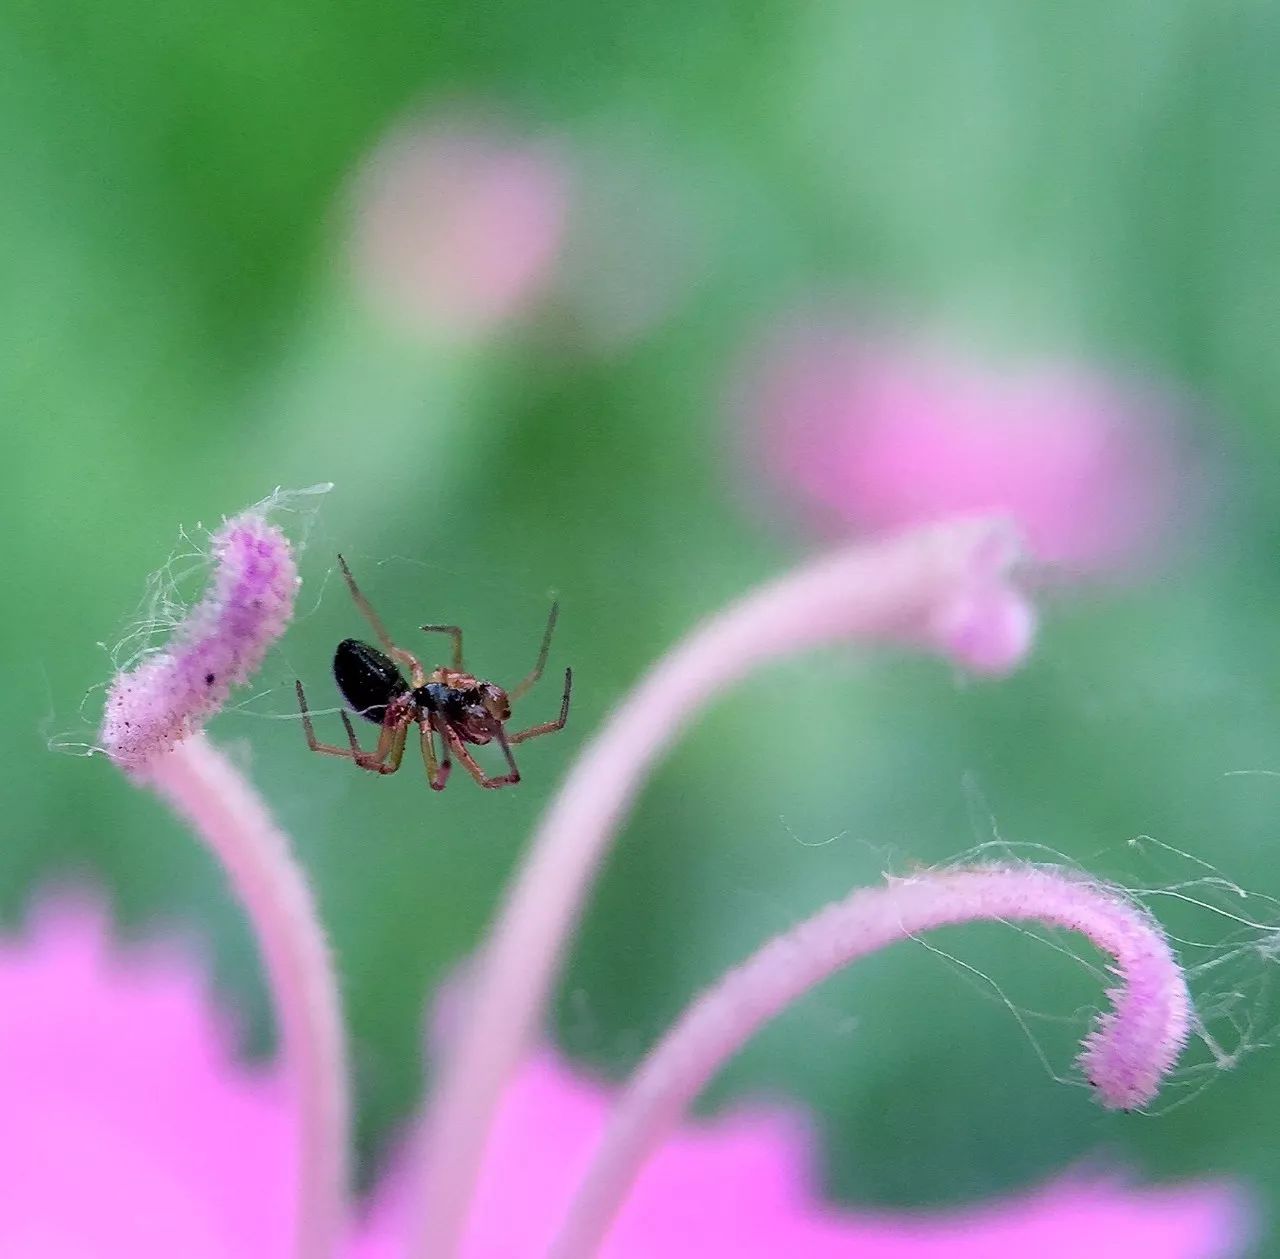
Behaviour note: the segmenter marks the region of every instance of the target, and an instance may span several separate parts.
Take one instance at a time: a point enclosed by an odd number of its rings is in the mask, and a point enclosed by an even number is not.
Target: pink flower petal
[[[1027,1259],[1224,1259],[1241,1253],[1247,1228],[1242,1196],[1230,1186],[1202,1183],[1162,1189],[1131,1189],[1114,1179],[1070,1178],[1013,1200],[947,1213],[857,1213],[822,1203],[815,1188],[810,1134],[793,1114],[753,1107],[687,1126],[648,1163],[600,1253],[601,1259],[782,1259]],[[577,1075],[555,1055],[545,1049],[525,1065],[505,1095],[461,1259],[530,1259],[544,1253],[605,1126],[613,1101],[613,1090]],[[382,1186],[366,1232],[351,1259],[401,1259],[411,1181],[405,1159]]]
[[[43,1259],[289,1259],[293,1145],[287,1095],[277,1069],[253,1070],[233,1059],[225,1020],[215,1013],[192,958],[176,947],[112,947],[106,918],[89,900],[63,897],[35,913],[24,937],[0,946],[0,1255]],[[945,1214],[856,1214],[820,1203],[813,1188],[809,1134],[793,1116],[755,1108],[684,1128],[648,1165],[602,1253],[603,1259],[745,1259],[800,1255],[810,1259],[1080,1259],[1223,1259],[1239,1252],[1244,1226],[1240,1194],[1224,1185],[1134,1191],[1109,1180],[1071,1179],[1012,1202]],[[463,1259],[533,1259],[544,1251],[604,1126],[613,1092],[576,1074],[545,1050],[524,1065],[506,1096],[484,1171],[479,1206]],[[360,1237],[344,1252],[348,1259],[403,1259],[409,1219],[410,1178],[398,1172],[384,1183]]]
[[[190,961],[176,950],[112,951],[103,915],[82,902],[63,900],[40,910],[23,941],[0,945],[0,1252],[29,1259],[156,1259],[287,1255],[295,1177],[290,1109],[279,1073],[251,1070],[233,1060],[225,1021],[214,1012]]]
[[[1034,557],[1086,573],[1132,564],[1168,537],[1176,513],[1185,520],[1188,490],[1195,490],[1174,425],[1185,407],[1168,393],[1145,383],[1108,378],[1089,368],[1068,363],[1032,362],[998,368],[946,346],[859,330],[837,321],[796,323],[753,357],[739,402],[768,480],[818,520],[877,533],[961,513],[1001,511],[1018,520]]]

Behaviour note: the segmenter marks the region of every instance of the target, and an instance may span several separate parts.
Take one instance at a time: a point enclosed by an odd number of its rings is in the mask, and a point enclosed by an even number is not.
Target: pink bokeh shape
[[[275,1068],[250,1069],[234,1058],[226,1020],[213,1009],[194,959],[178,946],[114,947],[105,915],[88,899],[63,897],[33,913],[24,937],[0,947],[0,1255],[39,1259],[286,1259],[289,1253],[292,1142],[287,1093]],[[745,1110],[685,1129],[650,1163],[603,1253],[607,1259],[807,1256],[811,1259],[997,1259],[1034,1255],[1041,1259],[1217,1259],[1237,1253],[1244,1227],[1239,1194],[1221,1184],[1134,1191],[1111,1181],[1072,1179],[1013,1202],[935,1216],[852,1213],[821,1205],[813,1189],[809,1135],[795,1118],[773,1110]],[[612,1095],[544,1050],[524,1066],[504,1101],[465,1253],[466,1259],[530,1259],[542,1253],[603,1127]],[[384,1184],[345,1255],[350,1259],[398,1259],[406,1253],[411,1184],[403,1160]]]
[[[356,277],[377,308],[397,320],[447,342],[479,339],[525,311],[546,290],[561,248],[571,198],[568,164],[556,143],[526,135],[499,122],[444,115],[399,126],[380,143],[356,179],[352,247]]]
[[[1149,558],[1191,514],[1204,488],[1188,457],[1182,424],[1188,406],[1168,389],[1143,380],[1114,378],[1086,365],[1060,361],[1025,361],[999,366],[937,340],[865,330],[837,319],[790,322],[755,354],[738,398],[767,480],[821,526],[880,532],[959,514],[999,510],[1018,520],[1034,557],[1079,572],[1106,572]]]

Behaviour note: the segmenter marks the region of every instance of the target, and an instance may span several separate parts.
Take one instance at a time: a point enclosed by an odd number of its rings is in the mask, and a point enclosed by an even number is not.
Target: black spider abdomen
[[[333,660],[334,677],[339,689],[353,710],[374,723],[382,723],[389,702],[410,690],[394,661],[378,650],[360,640],[348,639],[338,643]]]

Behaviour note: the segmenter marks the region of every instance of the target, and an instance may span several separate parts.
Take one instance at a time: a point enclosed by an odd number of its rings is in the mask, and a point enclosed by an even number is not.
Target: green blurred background
[[[578,745],[639,671],[698,618],[806,549],[754,499],[722,401],[745,345],[800,298],[816,293],[906,307],[1012,347],[1138,366],[1196,391],[1223,482],[1203,542],[1143,581],[1047,600],[1043,638],[1031,666],[1008,682],[968,686],[936,662],[827,655],[779,670],[798,696],[793,735],[763,730],[746,688],[707,714],[646,789],[598,891],[559,996],[558,1039],[579,1061],[621,1077],[698,986],[803,913],[886,868],[948,859],[993,836],[1046,844],[1093,869],[1149,887],[1192,875],[1126,843],[1143,834],[1207,861],[1250,890],[1280,896],[1275,856],[1280,779],[1228,772],[1280,766],[1275,716],[1280,335],[1280,7],[1246,0],[1090,0],[1071,6],[985,0],[597,5],[576,0],[222,4],[5,0],[0,11],[0,402],[7,473],[0,501],[11,613],[3,620],[6,841],[0,848],[0,899],[11,922],[36,888],[71,877],[105,885],[131,931],[160,919],[198,924],[229,1002],[243,1012],[245,1053],[267,1053],[272,1037],[252,946],[204,852],[104,761],[50,753],[48,740],[91,733],[112,640],[127,630],[147,573],[166,562],[180,524],[213,523],[271,490],[333,479],[304,555],[303,614],[263,674],[264,696],[216,721],[216,735],[242,748],[312,871],[341,967],[355,1050],[366,1171],[417,1095],[423,997],[475,944],[526,835]],[[831,984],[767,1031],[717,1085],[709,1103],[758,1092],[794,1098],[817,1116],[826,1189],[855,1204],[949,1204],[1027,1185],[1079,1162],[1124,1166],[1147,1178],[1239,1173],[1267,1200],[1278,1166],[1280,1056],[1265,1048],[1164,1116],[1114,1116],[1051,1078],[1010,1010],[924,948],[902,948]],[[480,101],[575,157],[627,136],[696,227],[697,275],[642,333],[600,347],[564,292],[467,347],[427,342],[377,319],[349,282],[344,241],[352,174],[408,110]],[[293,676],[324,693],[333,643],[360,630],[331,567],[340,547],[393,627],[459,620],[478,670],[508,680],[528,667],[553,588],[564,608],[552,664],[573,663],[579,689],[569,730],[525,749],[520,790],[480,794],[463,779],[437,798],[411,773],[382,781],[309,755],[289,714]],[[1098,997],[1087,974],[1008,932],[974,928],[937,941],[998,981],[1017,1005],[1066,1017]],[[1262,991],[1267,963],[1246,948],[1237,976],[1205,975],[1209,999]],[[1069,1064],[1077,1022],[1030,1022],[1055,1069]],[[1260,1045],[1278,1020],[1261,1006],[1243,1041]],[[554,711],[554,684],[528,702]]]

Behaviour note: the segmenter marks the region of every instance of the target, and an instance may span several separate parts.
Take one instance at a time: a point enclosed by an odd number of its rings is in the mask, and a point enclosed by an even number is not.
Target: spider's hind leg
[[[357,585],[344,557],[339,553],[338,562],[350,594],[357,607],[369,622],[382,646],[392,658],[410,670],[414,687],[422,686],[426,679],[422,666],[415,656],[399,647],[394,643],[379,616]]]
[[[404,750],[407,722],[400,721],[384,724],[380,731],[377,747],[373,752],[362,751],[347,713],[343,710],[340,714],[348,736],[349,745],[346,749],[317,740],[301,681],[297,680],[295,685],[308,747],[315,752],[352,760],[359,768],[383,774],[394,773],[399,768]]]
[[[361,749],[353,727],[347,713],[343,709],[341,716],[348,735],[353,760],[359,768],[383,774],[395,773],[400,767],[405,747],[409,721],[402,718],[383,721],[375,751],[365,752]]]
[[[331,744],[321,743],[317,739],[301,680],[295,680],[295,688],[301,714],[305,738],[310,749],[314,752],[349,758],[353,757],[352,751]]]

